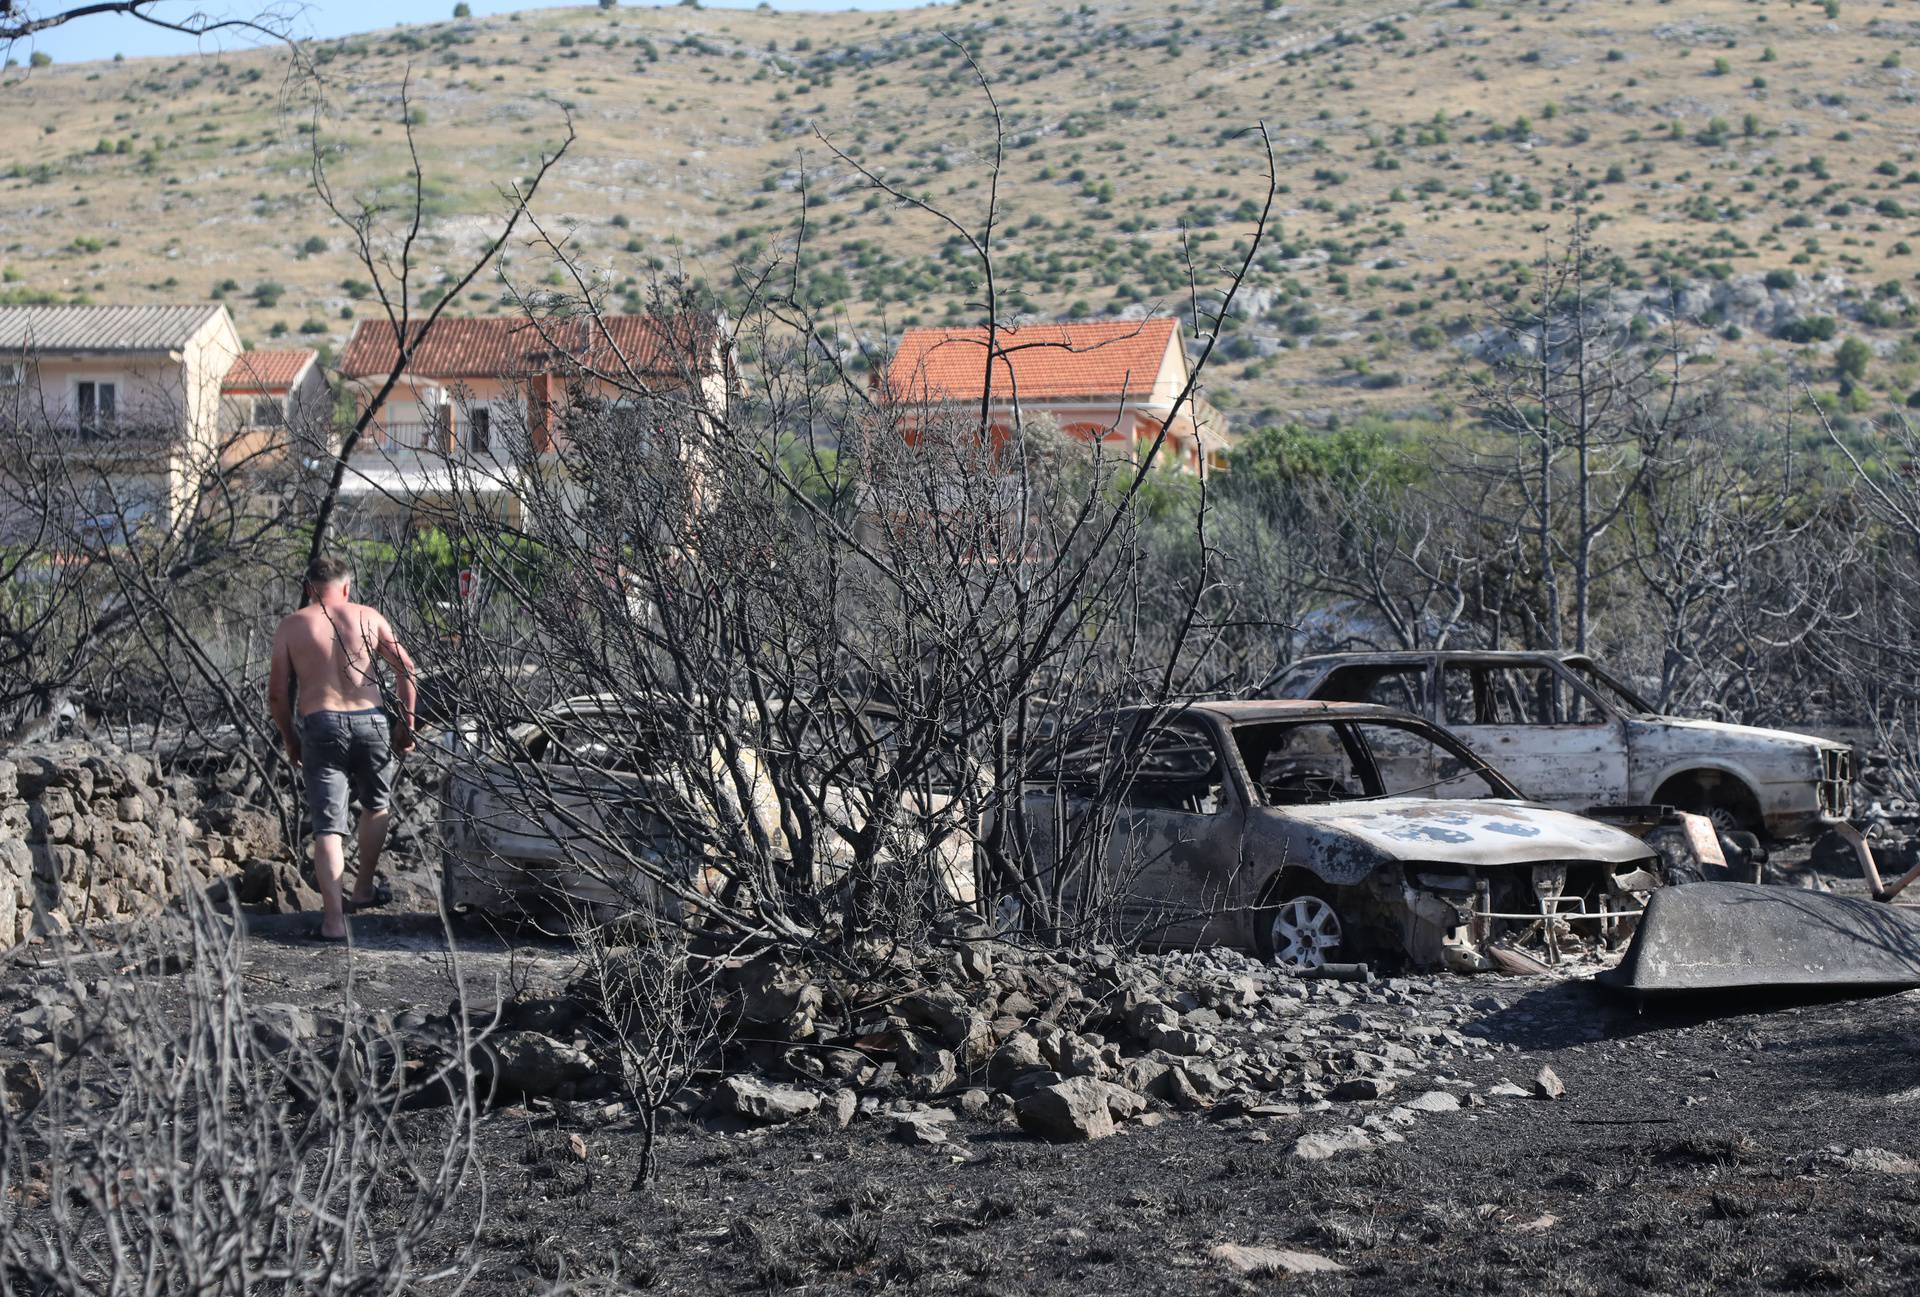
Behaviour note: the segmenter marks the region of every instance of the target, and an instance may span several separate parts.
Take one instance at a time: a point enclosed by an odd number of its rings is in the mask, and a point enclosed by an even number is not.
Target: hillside
[[[1644,329],[1678,283],[1710,325],[1700,344],[1761,379],[1831,378],[1838,342],[1859,335],[1876,350],[1851,404],[1870,413],[1902,405],[1920,382],[1913,307],[1920,235],[1920,22],[1895,5],[1695,0],[1446,0],[1198,0],[1188,5],[975,0],[952,6],[873,14],[574,8],[408,28],[310,47],[328,87],[336,189],[359,196],[391,191],[404,172],[397,94],[406,75],[430,182],[429,258],[448,264],[484,234],[500,188],[561,135],[565,103],[581,136],[536,209],[633,306],[650,269],[673,264],[724,288],[736,262],[791,248],[806,174],[808,291],[875,343],[904,324],[963,321],[979,294],[975,270],[929,219],[879,201],[819,143],[814,129],[896,181],[965,215],[978,212],[992,136],[986,106],[948,32],[968,45],[994,80],[1009,132],[999,282],[1014,310],[1095,316],[1185,305],[1180,226],[1214,277],[1248,233],[1264,165],[1242,128],[1264,121],[1277,144],[1285,191],[1241,321],[1211,387],[1242,429],[1275,419],[1434,409],[1488,294],[1526,269],[1577,203],[1597,218],[1625,299],[1628,327]],[[370,305],[341,235],[310,191],[309,119],[280,50],[11,70],[0,90],[0,257],[8,299],[164,301],[224,296],[251,342],[283,332],[337,348]],[[478,284],[461,311],[503,310],[498,279]],[[515,281],[534,286],[551,268],[523,250],[509,264]]]

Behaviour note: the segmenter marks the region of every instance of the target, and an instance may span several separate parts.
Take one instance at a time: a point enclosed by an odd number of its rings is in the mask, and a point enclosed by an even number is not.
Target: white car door
[[[1443,658],[1440,675],[1441,721],[1474,752],[1510,778],[1529,799],[1572,811],[1629,801],[1625,723],[1589,692],[1547,660]],[[1461,795],[1473,778],[1448,780],[1442,769],[1436,795]]]

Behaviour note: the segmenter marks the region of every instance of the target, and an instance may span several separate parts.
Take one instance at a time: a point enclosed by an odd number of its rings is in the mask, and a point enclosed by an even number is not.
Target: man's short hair
[[[332,555],[324,555],[313,560],[306,569],[305,582],[309,587],[316,588],[327,586],[351,577],[351,568],[345,559]]]

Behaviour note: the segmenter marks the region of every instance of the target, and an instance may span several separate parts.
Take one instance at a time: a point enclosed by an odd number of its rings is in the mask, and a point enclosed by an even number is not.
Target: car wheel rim
[[[1720,835],[1744,830],[1745,826],[1740,817],[1730,808],[1723,806],[1714,806],[1705,811],[1706,817]]]
[[[1337,949],[1341,941],[1341,926],[1336,912],[1328,902],[1316,896],[1303,896],[1282,903],[1274,912],[1270,930],[1274,961],[1283,967],[1304,970],[1316,969],[1325,965],[1331,952]]]

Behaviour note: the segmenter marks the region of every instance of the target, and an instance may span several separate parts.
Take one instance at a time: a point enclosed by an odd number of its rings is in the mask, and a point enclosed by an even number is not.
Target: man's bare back
[[[383,701],[375,658],[392,669],[398,712],[394,717],[394,745],[403,754],[412,750],[417,688],[414,665],[386,618],[375,608],[355,603],[350,598],[350,570],[339,560],[322,559],[310,566],[305,588],[311,602],[284,618],[275,633],[268,692],[271,710],[292,762],[301,763],[301,748],[294,699],[297,692],[299,721],[322,712],[355,713],[381,709]]]
[[[346,602],[308,605],[285,618],[276,635],[276,655],[284,649],[297,689],[299,714],[305,716],[318,711],[357,711],[381,706],[382,699],[373,659],[377,655],[392,658],[398,645],[387,619],[373,607]]]

